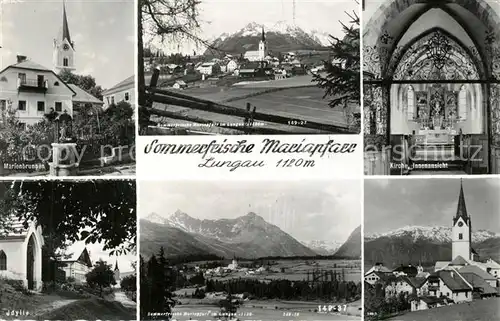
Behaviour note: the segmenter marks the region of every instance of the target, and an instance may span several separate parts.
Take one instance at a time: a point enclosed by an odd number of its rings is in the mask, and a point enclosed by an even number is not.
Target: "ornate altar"
[[[453,125],[457,122],[458,95],[456,91],[448,91],[444,86],[438,85],[434,85],[428,89],[430,90],[416,92],[416,98],[417,122],[420,122],[420,130],[453,130]]]

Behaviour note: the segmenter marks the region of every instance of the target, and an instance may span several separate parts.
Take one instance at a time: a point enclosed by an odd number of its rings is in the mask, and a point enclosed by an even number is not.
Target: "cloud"
[[[135,35],[130,35],[126,37],[126,41],[133,43],[135,43],[135,39],[136,39]]]

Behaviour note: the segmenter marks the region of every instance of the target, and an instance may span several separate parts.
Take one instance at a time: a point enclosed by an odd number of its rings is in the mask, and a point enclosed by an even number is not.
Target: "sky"
[[[75,42],[76,57],[76,74],[89,74],[96,78],[96,83],[106,89],[111,87],[134,74],[135,54],[135,29],[134,0],[66,0],[66,8],[71,39]],[[62,26],[62,0],[39,0],[35,1],[1,0],[0,31],[0,70],[15,63],[17,54],[28,56],[31,60],[52,70],[53,41],[60,33]]]
[[[451,227],[452,219],[456,213],[460,187],[460,178],[433,178],[419,179],[366,179],[364,194],[365,201],[364,218],[364,228],[365,234],[382,233],[406,226],[440,226]],[[467,211],[471,218],[473,230],[485,229],[495,233],[500,233],[500,178],[471,178],[463,180],[463,185]]]
[[[199,12],[200,29],[197,33],[200,38],[204,39],[213,40],[224,33],[234,33],[252,22],[269,26],[273,26],[279,21],[283,21],[293,25],[293,0],[237,0],[201,0]],[[305,30],[316,30],[329,33],[335,36],[343,36],[342,27],[339,21],[347,23],[351,20],[346,14],[347,10],[351,15],[354,10],[358,15],[361,6],[353,0],[295,0],[295,24]],[[180,51],[190,53],[196,49],[194,45],[183,42]],[[154,45],[167,51],[177,49],[177,43],[173,46],[166,44],[162,46],[155,40]]]
[[[276,225],[299,241],[320,240],[343,242],[361,222],[361,182],[357,180],[337,180],[333,182],[311,181],[289,182],[232,182],[214,183],[199,181],[158,182],[145,181],[140,184],[139,195],[139,217],[145,217],[154,212],[162,216],[167,217],[179,210],[195,218],[208,219],[235,218],[253,212],[261,216],[268,222]]]

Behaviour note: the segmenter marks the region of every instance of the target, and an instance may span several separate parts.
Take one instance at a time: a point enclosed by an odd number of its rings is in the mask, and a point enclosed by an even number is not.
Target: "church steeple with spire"
[[[452,236],[452,260],[459,256],[460,256],[467,260],[471,260],[473,259],[472,255],[471,242],[472,235],[471,230],[471,220],[467,212],[466,207],[465,199],[462,179],[460,185],[460,190],[459,195],[456,215],[453,219]]]
[[[74,58],[75,54],[74,43],[71,39],[69,28],[68,19],[65,3],[65,1],[63,0],[62,14],[63,16],[62,27],[59,36],[54,40],[53,57],[54,67],[57,72],[64,70],[75,70],[75,60]]]
[[[259,59],[260,61],[264,61],[267,54],[267,44],[265,34],[264,27],[262,27],[261,39],[259,43]]]

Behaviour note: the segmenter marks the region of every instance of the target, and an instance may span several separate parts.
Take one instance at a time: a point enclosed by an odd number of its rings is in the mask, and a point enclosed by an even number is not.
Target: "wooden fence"
[[[256,107],[248,103],[245,109],[229,106],[203,99],[190,96],[176,92],[157,88],[157,84],[159,76],[159,70],[155,70],[151,79],[150,85],[145,88],[145,104],[139,107],[141,111],[141,134],[147,134],[147,129],[151,126],[158,125],[149,118],[153,115],[166,118],[222,128],[231,129],[246,134],[304,134],[293,130],[293,127],[300,127],[313,130],[318,133],[346,134],[351,133],[348,127],[320,123],[298,119],[258,112]],[[201,111],[241,118],[240,122],[236,124],[230,122],[226,123],[219,123],[199,117],[181,114],[177,112],[169,111],[168,107],[164,110],[152,107],[155,102],[160,104],[179,106]],[[255,122],[261,122],[279,125],[270,127],[255,125]]]

